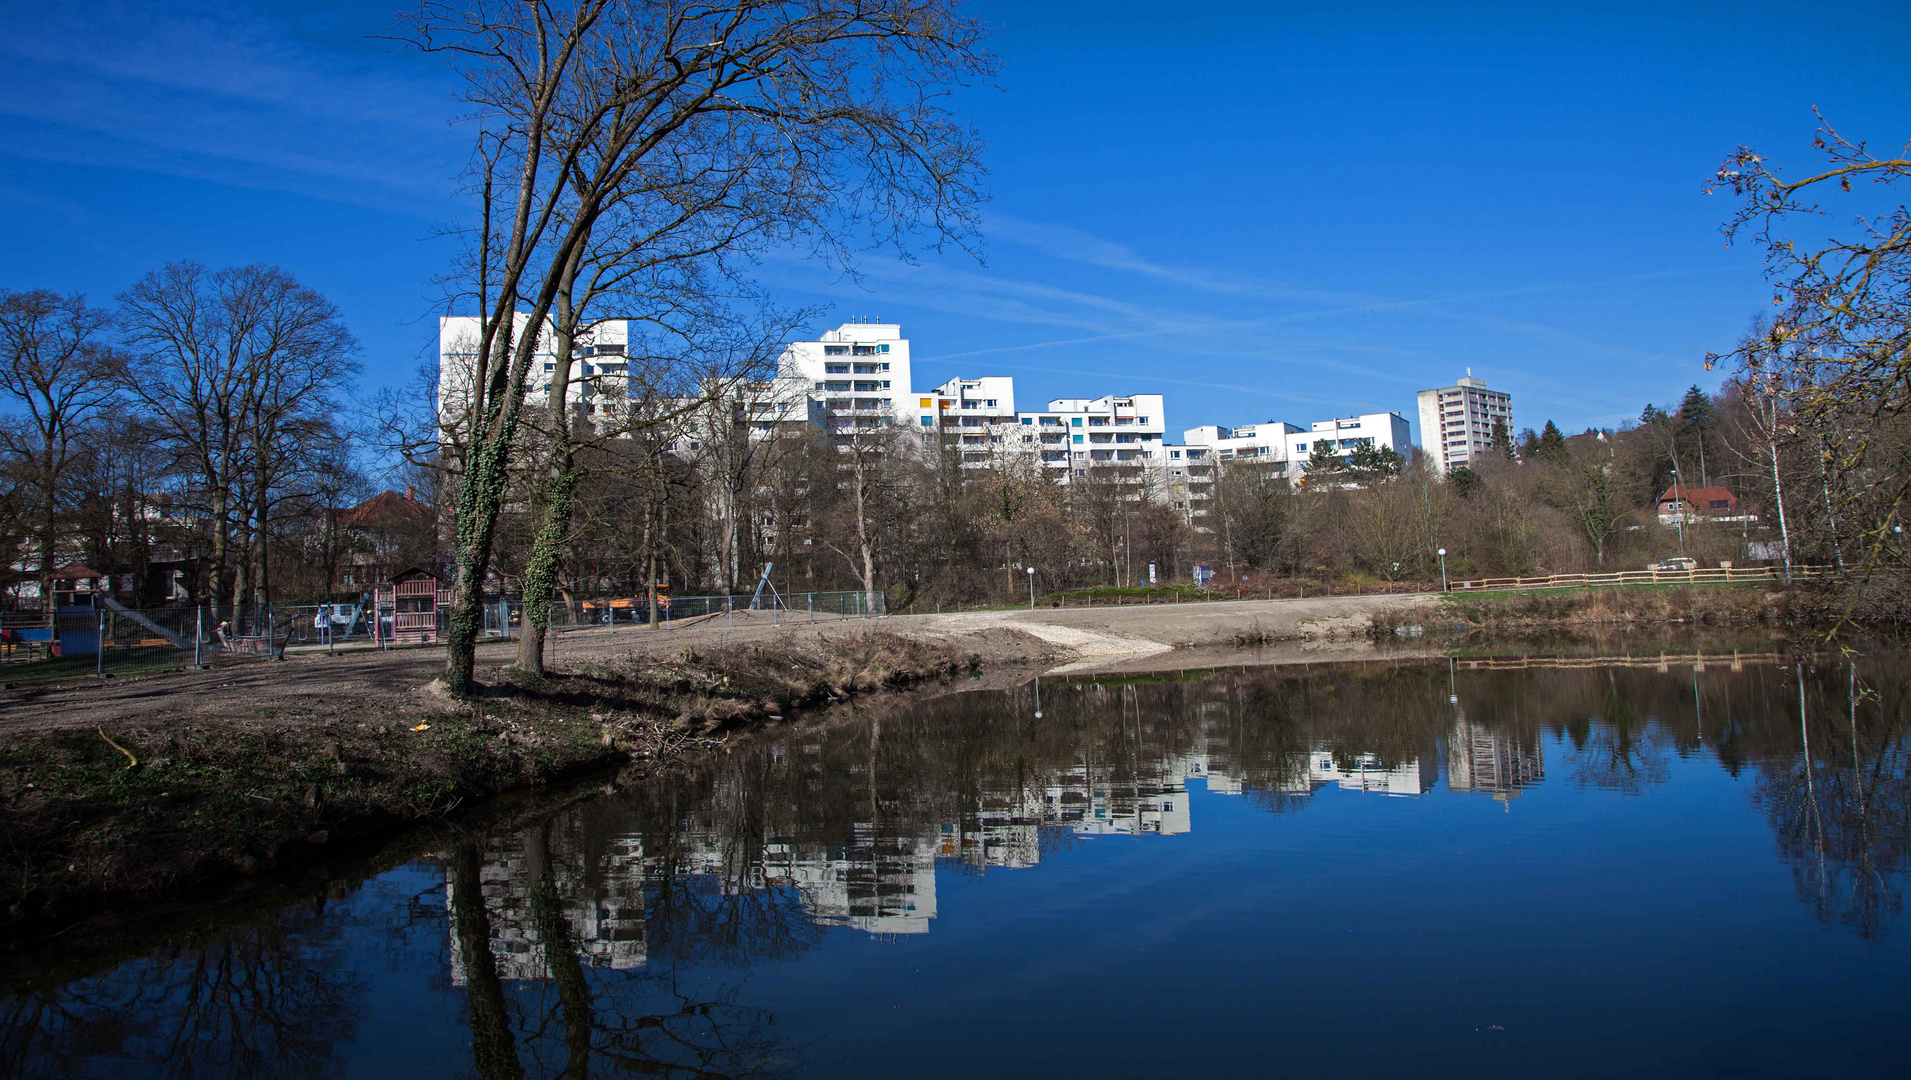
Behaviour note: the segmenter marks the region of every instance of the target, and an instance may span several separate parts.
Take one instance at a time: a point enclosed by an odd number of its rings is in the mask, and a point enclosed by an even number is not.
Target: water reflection
[[[6,998],[0,1019],[0,1075],[329,1076],[344,1070],[337,1048],[359,1039],[372,972],[342,954],[343,942],[388,934],[387,971],[421,968],[460,1010],[458,1069],[489,1078],[635,1073],[685,1077],[740,1077],[783,1071],[803,1057],[801,1041],[747,990],[753,973],[810,961],[832,938],[922,940],[938,925],[938,875],[1026,874],[1112,836],[1183,845],[1237,804],[1254,820],[1305,828],[1311,807],[1328,798],[1434,821],[1456,833],[1563,798],[1650,809],[1657,790],[1705,776],[1742,782],[1736,814],[1759,813],[1809,912],[1876,945],[1896,918],[1911,835],[1911,766],[1903,739],[1911,666],[1889,655],[1815,668],[1774,657],[1533,658],[1247,670],[1115,681],[1065,681],[899,704],[762,738],[680,776],[616,788],[533,822],[478,837],[406,872],[434,878],[422,891],[350,920],[316,903],[56,987]]]
[[[343,928],[324,919],[322,906],[293,908],[266,922],[219,932],[191,948],[165,948],[99,975],[0,1000],[0,1059],[6,1076],[40,1078],[117,1075],[181,1078],[259,1076],[322,1077],[337,1071],[336,1048],[351,1037],[362,1010],[363,979],[333,963]]]

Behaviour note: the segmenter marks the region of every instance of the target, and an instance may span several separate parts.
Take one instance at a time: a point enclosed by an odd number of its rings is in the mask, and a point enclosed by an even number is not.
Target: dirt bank
[[[51,724],[43,717],[0,744],[0,923],[14,938],[30,929],[67,925],[161,896],[332,858],[337,851],[369,845],[488,796],[627,761],[660,761],[770,717],[971,671],[981,660],[922,639],[864,630],[797,647],[772,642],[683,649],[673,658],[628,651],[620,657],[575,662],[546,681],[497,684],[486,698],[466,705],[417,691],[385,691],[370,704],[334,692],[309,694],[282,705],[267,705],[231,686],[256,672],[228,668],[226,681],[146,679],[141,711],[127,714],[123,697],[90,704],[94,725]]]
[[[490,690],[470,704],[447,701],[429,688],[443,661],[436,649],[223,662],[207,670],[15,690],[0,698],[0,934],[68,926],[156,898],[339,858],[493,795],[622,762],[654,762],[714,744],[729,733],[869,692],[891,691],[988,669],[993,684],[1044,671],[1127,670],[1318,658],[1321,649],[1371,651],[1365,632],[1371,613],[1427,605],[1432,599],[1394,596],[951,614],[812,624],[753,613],[674,629],[583,630],[560,637],[551,677],[531,684],[511,677],[509,643],[482,648],[479,674]]]
[[[1740,585],[1703,585],[1459,593],[1442,595],[1434,605],[1379,612],[1370,621],[1376,634],[1428,623],[1443,627],[1462,626],[1475,630],[1518,633],[1545,630],[1579,631],[1592,629],[1673,625],[1745,626],[1758,625],[1797,626],[1824,621],[1816,593],[1799,588],[1790,589]]]

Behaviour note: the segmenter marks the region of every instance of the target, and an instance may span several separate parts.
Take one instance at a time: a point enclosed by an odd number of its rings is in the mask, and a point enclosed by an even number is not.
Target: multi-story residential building
[[[1215,460],[1222,462],[1238,461],[1269,464],[1277,474],[1285,475],[1289,467],[1289,446],[1293,437],[1305,433],[1300,427],[1286,422],[1269,421],[1261,424],[1230,428],[1211,425],[1188,429],[1184,433],[1184,440],[1189,447],[1204,447],[1212,450]]]
[[[1013,447],[1020,450],[1021,436],[1012,430],[1017,426],[1012,377],[992,376],[974,379],[954,378],[931,390],[913,394],[919,415],[917,423],[927,445],[960,451],[963,467],[986,467],[1001,453]]]
[[[1467,374],[1453,386],[1419,391],[1418,404],[1423,449],[1432,454],[1440,475],[1475,460],[1488,449],[1496,422],[1502,423],[1509,439],[1513,430],[1511,398],[1507,393],[1488,390],[1484,382],[1474,377],[1468,367]]]
[[[1290,469],[1302,475],[1312,463],[1315,450],[1324,443],[1339,458],[1359,448],[1391,449],[1405,457],[1412,451],[1410,423],[1396,411],[1314,422],[1308,432],[1288,434]]]
[[[909,341],[901,336],[901,325],[873,322],[849,322],[823,334],[815,341],[789,343],[779,368],[780,376],[799,385],[807,384],[809,396],[818,403],[818,421],[830,430],[839,431],[884,426],[917,414],[918,410],[910,392],[911,381]]]
[[[598,322],[577,337],[568,374],[566,397],[577,411],[602,427],[616,420],[628,399],[627,320],[611,319]],[[481,321],[477,316],[449,316],[440,318],[439,408],[443,422],[462,415],[468,406],[470,381],[480,339]],[[539,335],[533,360],[526,377],[526,406],[541,408],[548,403],[558,365],[549,328]],[[529,315],[521,313],[516,318],[514,332],[520,339],[529,329]]]
[[[1162,459],[1165,403],[1161,394],[1109,395],[1093,399],[1068,398],[1049,400],[1046,410],[1018,413],[1026,446],[1039,453],[1042,465],[1066,478],[1085,475],[1087,469],[1099,464],[1127,464],[1139,467],[1152,466]]]

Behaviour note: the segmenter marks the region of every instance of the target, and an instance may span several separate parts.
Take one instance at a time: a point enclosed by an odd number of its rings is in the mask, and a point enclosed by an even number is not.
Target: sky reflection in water
[[[1237,671],[1135,682],[1044,683],[1037,687],[890,704],[850,721],[777,733],[680,780],[624,787],[300,907],[43,992],[10,996],[0,1014],[0,1076],[284,1076],[1063,1076],[1298,1075],[1882,1075],[1903,1069],[1911,1024],[1899,891],[1911,839],[1904,654],[1804,671],[1803,693],[1793,666],[1770,659],[1617,667],[1480,670],[1442,662]]]

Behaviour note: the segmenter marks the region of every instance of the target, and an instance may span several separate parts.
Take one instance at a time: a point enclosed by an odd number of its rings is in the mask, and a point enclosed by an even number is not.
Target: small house
[[[1661,523],[1668,526],[1702,520],[1725,521],[1749,520],[1741,516],[1739,500],[1729,489],[1719,486],[1688,488],[1675,484],[1664,492],[1657,501],[1657,511]]]

